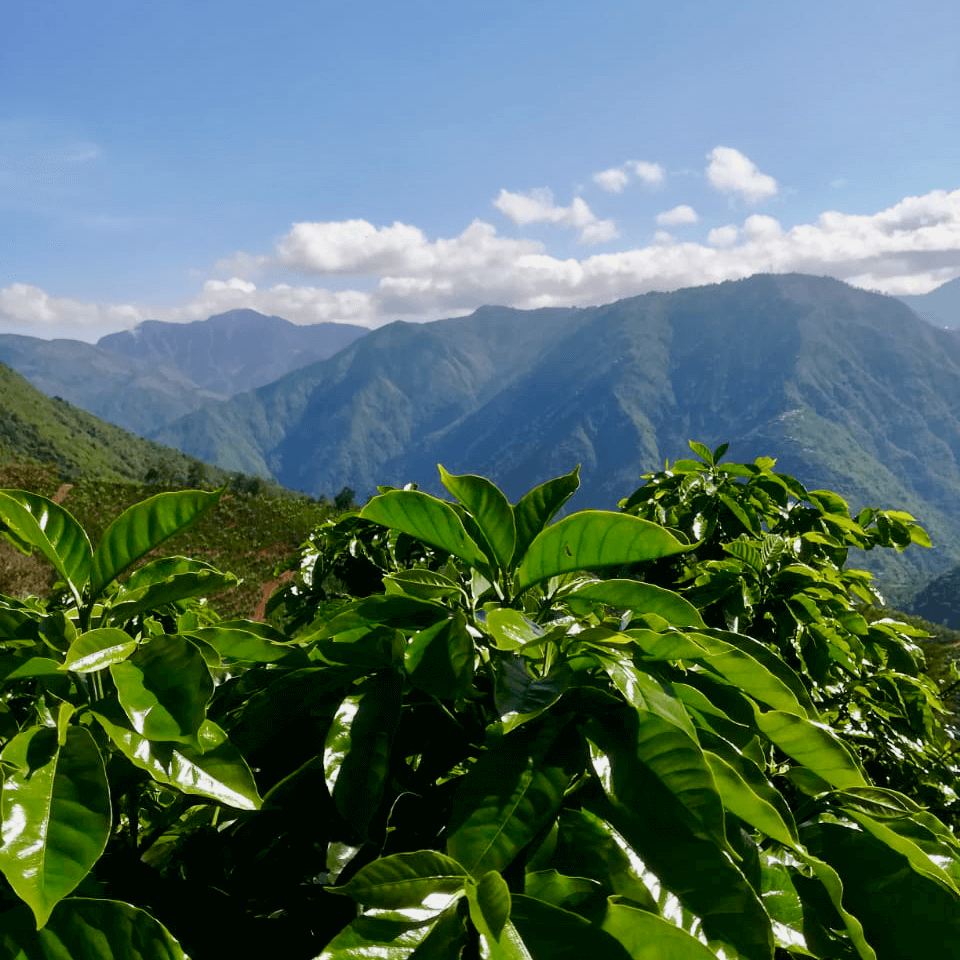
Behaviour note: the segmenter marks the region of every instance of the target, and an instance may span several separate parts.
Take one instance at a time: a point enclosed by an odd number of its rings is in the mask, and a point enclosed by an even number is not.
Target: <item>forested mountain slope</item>
[[[491,476],[511,497],[581,461],[583,467],[577,506],[610,506],[647,471],[683,453],[691,436],[710,445],[729,440],[736,460],[769,454],[808,485],[836,487],[858,505],[872,501],[913,511],[931,527],[942,551],[920,562],[936,569],[960,554],[960,527],[953,515],[960,491],[960,343],[954,333],[929,326],[896,299],[865,292],[827,278],[761,275],[742,281],[633,298],[597,308],[525,312],[487,307],[469,317],[420,325],[398,323],[374,331],[334,357],[289,375],[279,381],[189,416],[154,436],[225,467],[270,475],[291,488],[326,494],[348,485],[365,497],[379,484],[413,482],[435,489],[435,464]]]

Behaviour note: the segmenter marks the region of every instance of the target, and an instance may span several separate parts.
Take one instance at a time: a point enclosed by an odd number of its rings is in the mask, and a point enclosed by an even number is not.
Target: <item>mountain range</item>
[[[21,335],[0,334],[0,361],[20,373],[45,394],[59,397],[135,434],[144,435],[204,405],[262,385],[304,365],[330,356],[367,332],[362,326],[332,323],[298,326],[278,317],[266,316],[251,310],[235,310],[200,321],[183,324],[147,320],[134,329],[105,336],[95,345],[68,339],[45,340]]]
[[[350,327],[347,345],[307,346],[280,320],[242,311],[190,325],[148,324],[88,346],[103,365],[102,382],[126,376],[124,407],[142,404],[150,438],[225,469],[269,477],[292,489],[329,496],[348,485],[361,501],[381,484],[415,483],[439,493],[435,466],[490,476],[515,500],[532,486],[581,464],[582,485],[571,508],[612,507],[639,484],[643,474],[685,454],[691,437],[712,446],[729,441],[733,460],[768,455],[811,488],[835,488],[856,508],[869,504],[910,510],[930,529],[938,548],[887,560],[887,583],[904,588],[960,559],[960,523],[954,507],[960,497],[960,332],[928,324],[899,300],[859,290],[835,280],[801,275],[759,275],[745,280],[636,297],[597,307],[532,310],[485,306],[470,316],[421,324],[397,322],[370,332]],[[47,355],[40,388],[81,404],[77,370],[60,373]],[[313,350],[325,350],[326,358],[295,366]],[[30,345],[34,357],[66,347]],[[0,337],[0,362],[10,350],[11,337]],[[269,382],[256,383],[287,364],[285,373]],[[173,387],[177,376],[189,384],[179,395]],[[211,398],[250,385],[221,402]],[[193,409],[175,412],[170,397]]]
[[[921,317],[938,326],[954,329],[960,328],[960,278],[942,284],[942,285],[924,295],[902,295],[898,298]]]

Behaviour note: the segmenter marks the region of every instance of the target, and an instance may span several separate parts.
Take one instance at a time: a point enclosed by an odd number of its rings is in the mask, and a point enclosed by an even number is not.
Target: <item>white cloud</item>
[[[548,188],[540,188],[517,194],[502,188],[493,205],[511,221],[521,226],[533,223],[549,223],[581,229],[581,243],[592,244],[608,241],[618,236],[613,220],[599,220],[584,200],[576,196],[569,207],[555,205],[552,191]]]
[[[707,178],[713,187],[723,192],[738,193],[752,203],[775,195],[778,190],[777,181],[772,177],[760,172],[751,160],[734,148],[718,146],[708,154]]]
[[[629,182],[630,178],[628,173],[622,168],[611,168],[594,174],[593,179],[601,188],[609,192],[620,193]]]
[[[694,209],[688,205],[679,205],[671,209],[658,214],[656,221],[658,225],[688,225],[695,224],[699,221],[699,217]]]
[[[593,179],[601,188],[610,192],[620,193],[633,177],[651,186],[662,184],[665,177],[664,169],[660,164],[644,161],[630,160],[621,166],[607,169],[593,175]]]
[[[707,237],[707,242],[710,246],[724,248],[733,246],[736,243],[739,232],[739,228],[735,225],[726,225],[709,230]]]
[[[786,227],[770,216],[756,214],[709,230],[705,242],[682,242],[660,230],[647,246],[578,257],[552,257],[539,241],[499,236],[493,225],[477,219],[457,236],[429,239],[421,229],[405,225],[377,227],[364,221],[293,225],[271,253],[235,256],[224,262],[252,263],[265,271],[292,269],[306,276],[302,284],[258,285],[248,274],[224,272],[212,277],[190,301],[175,306],[105,305],[52,296],[38,287],[18,282],[0,289],[0,331],[92,338],[148,318],[178,321],[194,320],[241,306],[304,323],[330,320],[376,326],[398,318],[422,320],[468,313],[485,302],[525,308],[603,303],[653,290],[668,290],[740,278],[759,272],[799,272],[833,276],[864,287],[892,293],[922,293],[960,275],[960,190],[938,191],[910,198],[870,215],[826,211],[813,222]],[[583,209],[572,204],[567,215],[582,230],[605,231],[604,220],[587,221]],[[346,290],[323,278],[356,273]]]

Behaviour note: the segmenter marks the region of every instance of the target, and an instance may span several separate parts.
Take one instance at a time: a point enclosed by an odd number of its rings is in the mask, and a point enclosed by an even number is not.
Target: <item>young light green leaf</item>
[[[688,440],[688,447],[709,465],[713,466],[715,462],[713,453],[702,443],[692,440]]]
[[[692,547],[681,543],[664,528],[654,523],[629,515],[597,510],[586,510],[571,515],[544,530],[531,544],[516,573],[516,590],[520,592],[534,584],[557,574],[578,570],[633,564],[689,551]]]
[[[707,749],[704,753],[715,779],[724,805],[732,814],[788,847],[795,847],[800,843],[792,816],[782,796],[777,803],[775,790],[766,780],[759,768],[740,754],[737,758],[729,755],[735,752],[732,747],[725,757]]]
[[[126,659],[138,648],[138,643],[122,630],[107,627],[88,631],[79,635],[70,646],[65,657],[64,669],[79,673],[85,673],[97,671]]]
[[[452,554],[474,566],[485,567],[488,562],[484,552],[467,533],[460,518],[450,504],[422,492],[411,490],[395,490],[373,498],[360,513],[361,518],[372,521],[415,537],[423,542]]]
[[[505,650],[515,650],[543,636],[545,632],[541,627],[516,610],[491,605],[490,609],[484,611],[485,616],[482,621],[482,627],[489,633],[498,649]]]
[[[494,943],[499,943],[505,926],[509,919],[511,908],[511,894],[507,883],[497,871],[491,870],[478,881],[467,880],[466,888],[471,918],[483,937]]]
[[[108,526],[94,552],[90,580],[91,597],[96,598],[107,584],[151,550],[170,537],[188,527],[219,501],[223,491],[188,490],[160,493],[127,509]]]
[[[165,927],[144,910],[117,900],[76,898],[60,901],[43,930],[34,930],[26,912],[15,909],[4,914],[0,930],[0,955],[11,960],[80,960],[189,960],[176,940]]]
[[[62,507],[43,497],[20,490],[1,490],[0,495],[0,527],[5,525],[24,543],[39,550],[66,583],[79,606],[81,593],[90,576],[92,557],[92,548],[85,532],[71,514]]]
[[[498,487],[486,478],[470,475],[455,476],[447,472],[442,465],[438,465],[442,483],[471,514],[488,546],[487,555],[491,565],[505,572],[509,570],[516,544],[516,526],[513,508]]]
[[[755,715],[757,726],[783,752],[808,768],[833,786],[841,789],[866,786],[866,781],[854,756],[827,726],[795,715],[774,710],[763,712],[757,709]]]
[[[35,915],[37,930],[45,925],[54,907],[80,883],[103,853],[110,833],[112,817],[109,788],[101,754],[88,730],[76,725],[67,728],[64,746],[59,745],[57,729],[35,726],[14,737],[5,747],[0,758],[15,768],[5,781],[0,799],[3,827],[3,844],[0,848],[0,870],[19,897],[27,903]]]
[[[192,742],[206,715],[206,706],[213,694],[214,684],[206,664],[197,647],[182,637],[174,635],[151,638],[126,660],[111,665],[109,669],[116,685],[119,699],[135,730],[149,740]]]
[[[705,651],[699,658],[706,666],[724,678],[733,686],[763,703],[776,709],[805,718],[808,713],[798,700],[793,690],[750,653],[711,635],[696,633],[693,638],[704,647]]]

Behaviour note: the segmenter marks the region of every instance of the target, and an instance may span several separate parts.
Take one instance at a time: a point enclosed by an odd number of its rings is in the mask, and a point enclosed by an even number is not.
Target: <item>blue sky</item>
[[[953,0],[780,0],[510,3],[419,0],[359,3],[168,0],[153,3],[33,0],[2,7],[0,26],[0,331],[91,339],[148,318],[191,321],[243,305],[303,323],[333,320],[369,325],[463,314],[483,303],[535,306],[591,303],[771,271],[823,273],[890,293],[921,293],[960,275],[960,6]]]

